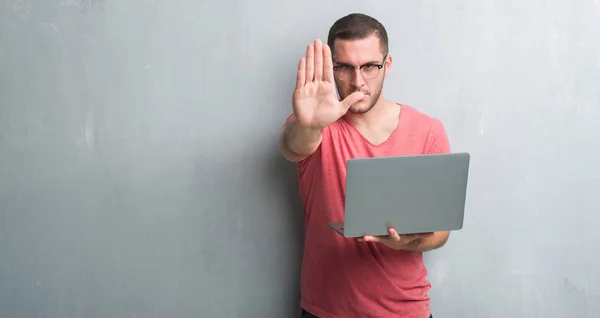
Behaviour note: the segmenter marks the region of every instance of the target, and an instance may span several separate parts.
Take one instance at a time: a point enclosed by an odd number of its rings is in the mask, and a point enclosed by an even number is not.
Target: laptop
[[[399,234],[422,233],[441,231],[453,231],[462,229],[463,225],[470,157],[470,153],[451,153],[449,154],[435,154],[351,159],[347,161],[346,189],[344,218],[343,222],[332,222],[327,225],[343,236],[349,238],[361,237],[365,235],[383,236],[388,234],[388,226],[393,227]]]

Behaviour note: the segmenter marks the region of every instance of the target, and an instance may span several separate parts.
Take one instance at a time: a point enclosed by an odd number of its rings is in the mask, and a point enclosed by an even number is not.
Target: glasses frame
[[[380,64],[368,63],[358,66],[342,63],[341,65],[337,65],[333,67],[333,70],[336,77],[341,81],[346,81],[345,79],[341,78],[341,77],[340,73],[336,72],[341,68],[352,68],[356,73],[356,70],[359,70],[361,75],[364,79],[372,79],[376,78],[379,74],[380,71],[385,65],[388,53],[383,58],[383,62]],[[363,67],[377,67],[377,73],[375,76],[371,77],[366,77],[363,71]]]

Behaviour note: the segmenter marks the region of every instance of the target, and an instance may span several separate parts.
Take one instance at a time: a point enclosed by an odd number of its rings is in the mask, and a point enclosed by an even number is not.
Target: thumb
[[[359,101],[360,99],[364,97],[365,94],[361,92],[354,92],[348,96],[341,102],[343,110],[346,111],[355,103]]]

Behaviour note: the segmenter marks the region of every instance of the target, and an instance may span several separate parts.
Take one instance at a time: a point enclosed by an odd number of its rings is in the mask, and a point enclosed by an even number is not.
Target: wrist
[[[415,238],[411,240],[406,242],[405,242],[398,247],[397,250],[414,251],[419,251],[422,247],[424,244],[424,239],[422,238]]]
[[[449,233],[445,232],[436,232],[432,235],[423,237],[418,237],[414,239],[409,241],[402,246],[401,250],[418,251],[425,252],[430,250],[435,249],[442,247],[446,243],[448,239]]]
[[[311,137],[316,137],[320,136],[321,133],[323,128],[314,127],[307,125],[305,125],[301,123],[296,120],[294,120],[294,129],[296,129],[301,135]]]
[[[322,129],[319,129],[300,124],[295,118],[287,126],[285,139],[284,137],[285,146],[288,150],[299,156],[305,156],[309,155],[316,150],[316,149],[320,144],[322,136]]]

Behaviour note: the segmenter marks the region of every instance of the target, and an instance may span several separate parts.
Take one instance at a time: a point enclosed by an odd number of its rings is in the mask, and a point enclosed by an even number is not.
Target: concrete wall
[[[387,26],[394,65],[384,90],[388,98],[414,106],[444,121],[454,150],[473,154],[465,229],[452,235],[448,246],[426,255],[433,288],[431,293],[435,317],[520,317],[571,318],[600,316],[600,230],[600,197],[597,193],[600,174],[600,3],[596,1],[459,1],[312,1],[303,4],[278,1],[212,1],[8,0],[0,2],[0,317],[294,317],[298,311],[298,281],[302,244],[302,221],[293,165],[285,163],[278,153],[278,133],[289,112],[297,62],[308,43],[317,37],[325,40],[329,26],[340,16],[356,11],[372,14]]]

